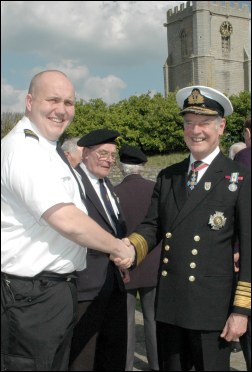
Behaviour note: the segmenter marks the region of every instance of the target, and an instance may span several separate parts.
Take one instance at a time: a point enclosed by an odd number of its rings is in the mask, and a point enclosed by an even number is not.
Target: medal
[[[238,178],[239,174],[238,172],[233,172],[235,173],[231,173],[231,176],[225,176],[226,179],[229,179],[230,184],[229,184],[228,188],[231,192],[235,192],[237,190],[238,186],[237,187],[238,183],[239,180],[243,180],[243,177],[239,177]]]
[[[219,230],[224,226],[226,222],[226,218],[224,216],[223,212],[221,212],[215,211],[215,214],[211,215],[210,214],[209,223],[211,225],[211,229],[215,230]]]
[[[233,192],[237,190],[237,185],[235,183],[231,183],[228,187],[229,190]]]

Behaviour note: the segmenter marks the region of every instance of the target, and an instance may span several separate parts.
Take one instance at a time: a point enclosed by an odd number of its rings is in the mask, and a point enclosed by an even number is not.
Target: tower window
[[[222,55],[224,56],[228,56],[230,52],[230,36],[222,36]]]
[[[188,46],[187,35],[185,31],[186,30],[182,30],[181,34],[180,38],[181,36],[181,54],[182,58],[187,57],[188,55]]]

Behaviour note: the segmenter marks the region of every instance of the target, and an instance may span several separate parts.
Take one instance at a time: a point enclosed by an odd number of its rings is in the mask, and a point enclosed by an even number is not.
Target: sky
[[[24,112],[25,99],[31,78],[38,72],[49,69],[56,69],[65,72],[75,85],[77,99],[87,100],[101,98],[108,104],[115,103],[132,95],[138,95],[150,92],[154,94],[158,92],[164,94],[163,67],[168,54],[167,47],[167,30],[163,25],[166,21],[166,14],[168,10],[187,2],[185,1],[54,1],[1,1],[1,112]],[[251,1],[239,1],[239,3],[251,4]]]

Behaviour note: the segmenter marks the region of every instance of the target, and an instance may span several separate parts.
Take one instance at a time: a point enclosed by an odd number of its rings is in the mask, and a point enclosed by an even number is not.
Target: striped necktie
[[[208,166],[208,165],[204,163],[201,161],[196,161],[191,164],[191,170],[188,176],[187,186],[189,187],[190,191],[192,191],[195,187],[197,185],[198,171]]]
[[[102,198],[104,202],[105,207],[115,227],[117,233],[117,237],[121,238],[123,237],[122,228],[118,219],[116,215],[115,214],[114,210],[109,197],[106,187],[105,187],[103,179],[99,179],[100,190]]]

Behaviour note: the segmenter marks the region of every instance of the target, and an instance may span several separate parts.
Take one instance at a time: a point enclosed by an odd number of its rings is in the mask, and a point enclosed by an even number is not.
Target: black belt
[[[77,278],[77,276],[76,271],[75,271],[71,273],[60,274],[48,271],[42,271],[42,272],[33,277],[19,276],[18,276],[11,274],[6,274],[8,273],[1,272],[1,278],[6,279],[10,279],[29,280],[37,280],[41,279],[46,278],[52,281],[70,281],[73,279]]]

